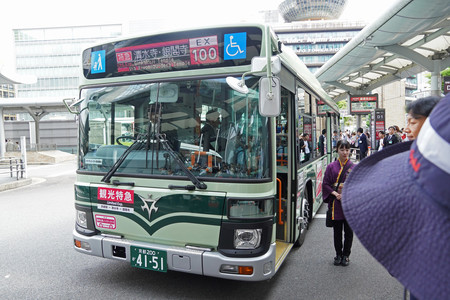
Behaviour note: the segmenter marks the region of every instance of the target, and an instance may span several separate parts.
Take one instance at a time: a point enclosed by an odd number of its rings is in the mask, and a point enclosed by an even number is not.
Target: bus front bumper
[[[276,243],[271,244],[268,251],[263,255],[256,257],[244,258],[228,257],[223,255],[218,252],[200,248],[190,247],[178,247],[127,240],[119,237],[104,235],[85,236],[73,230],[74,245],[74,249],[85,254],[118,260],[130,262],[130,247],[132,246],[157,250],[167,252],[167,269],[169,270],[209,276],[235,280],[250,281],[260,281],[270,279],[275,273],[275,263]],[[253,268],[252,274],[246,275],[236,274],[231,271],[234,267]]]

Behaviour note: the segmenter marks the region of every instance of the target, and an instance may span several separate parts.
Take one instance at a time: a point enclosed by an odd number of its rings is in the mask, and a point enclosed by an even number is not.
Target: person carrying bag
[[[341,203],[342,199],[341,196],[343,183],[354,165],[349,159],[350,145],[347,141],[339,140],[337,146],[337,148],[339,159],[329,164],[325,172],[323,184],[323,198],[325,203],[328,203],[328,207],[326,223],[326,227],[333,227],[334,239],[334,245],[336,253],[336,257],[334,259],[334,265],[339,265],[348,266],[353,238],[353,233],[346,220],[343,213]],[[344,244],[342,240],[344,230]]]
[[[326,215],[326,227],[333,227],[334,225],[334,218],[333,214],[334,210],[334,205],[335,199],[332,199],[331,206],[328,207]],[[348,169],[349,164],[346,163],[343,167],[342,165],[338,176],[337,182],[336,182],[334,191],[340,193],[338,192],[340,185],[341,185],[343,176],[340,176],[341,174],[346,172]],[[328,201],[324,201],[325,203],[329,203]],[[342,186],[341,189],[342,191]]]

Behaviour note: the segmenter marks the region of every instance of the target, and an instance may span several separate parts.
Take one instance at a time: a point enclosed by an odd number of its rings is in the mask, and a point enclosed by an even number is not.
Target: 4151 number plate
[[[150,270],[163,272],[167,272],[167,252],[165,251],[138,247],[132,246],[130,247],[131,257],[131,266]]]

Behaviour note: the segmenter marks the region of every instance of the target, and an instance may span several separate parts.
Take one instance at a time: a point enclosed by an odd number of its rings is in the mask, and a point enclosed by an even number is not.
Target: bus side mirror
[[[66,98],[62,100],[69,112],[73,114],[79,115],[81,112],[79,106],[84,99],[80,99],[76,100],[73,98]],[[71,104],[68,103],[71,102]]]
[[[269,117],[275,117],[279,115],[281,110],[281,88],[280,81],[278,77],[272,77],[270,78],[266,77],[262,77],[259,82],[259,112],[262,116]]]

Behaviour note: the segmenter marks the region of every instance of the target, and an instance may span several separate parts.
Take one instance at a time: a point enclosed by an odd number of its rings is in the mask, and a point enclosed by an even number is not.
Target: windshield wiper
[[[101,180],[102,182],[109,183],[111,178],[122,164],[125,160],[126,158],[131,152],[132,151],[136,149],[140,146],[142,146],[142,144],[141,135],[138,135],[138,136],[131,146],[130,145],[114,164],[108,172]]]
[[[168,152],[181,168],[189,179],[195,186],[198,189],[207,189],[207,185],[203,182],[202,182],[187,168],[176,152],[172,149],[167,140],[162,138],[162,135],[159,133],[155,133],[155,136],[159,143],[160,142],[163,146],[164,150]],[[178,186],[172,186],[172,188],[181,188]],[[190,186],[186,186],[189,187],[185,189],[192,190]]]

